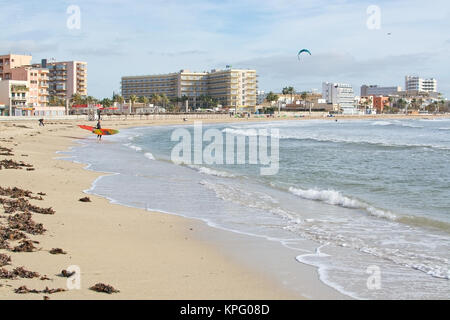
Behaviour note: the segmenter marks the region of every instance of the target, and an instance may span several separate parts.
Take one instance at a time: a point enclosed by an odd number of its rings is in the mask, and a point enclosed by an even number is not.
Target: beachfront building
[[[28,103],[29,91],[29,85],[27,81],[11,80],[2,80],[0,83],[0,104],[4,106],[0,111],[2,115],[15,115],[19,116],[24,115],[31,115],[33,108],[30,108]]]
[[[379,114],[383,113],[385,107],[389,105],[390,102],[389,97],[381,96],[374,96],[373,99],[373,106],[376,111],[377,114]]]
[[[224,70],[212,70],[209,72],[192,72],[188,70],[181,70],[180,72],[160,75],[130,76],[122,77],[122,96],[128,100],[133,95],[138,97],[143,96],[151,98],[154,93],[160,95],[165,94],[169,99],[173,99],[185,97],[188,99],[188,105],[195,109],[202,107],[204,103],[200,97],[208,96],[214,99],[223,107],[235,109],[238,111],[255,110],[257,102],[257,76],[255,70],[234,69],[228,68]]]
[[[361,97],[374,96],[383,96],[398,95],[402,90],[403,89],[399,86],[385,87],[380,87],[377,85],[362,85],[361,88]]]
[[[432,92],[436,93],[437,91],[437,80],[433,78],[427,79],[421,78],[417,76],[406,76],[405,79],[405,90],[407,91],[428,92]]]
[[[48,92],[48,76],[49,72],[47,68],[42,68],[37,65],[31,65],[32,56],[26,55],[18,55],[11,54],[0,56],[0,78],[3,80],[10,80],[27,81],[29,90],[26,104],[33,107],[42,106],[47,106],[49,101]]]
[[[13,79],[13,70],[16,68],[28,65],[31,65],[32,56],[28,55],[21,55],[10,54],[6,55],[0,55],[0,78],[4,80],[16,80],[18,79]]]
[[[78,94],[81,96],[87,96],[87,62],[77,61],[53,62],[49,62],[45,59],[43,59],[40,66],[49,70],[49,95],[64,100],[71,99],[73,95]]]
[[[340,111],[345,114],[357,114],[358,112],[356,105],[355,95],[354,92],[353,87],[349,84],[324,82],[322,85],[322,98],[325,99],[327,103],[333,105],[335,111]]]

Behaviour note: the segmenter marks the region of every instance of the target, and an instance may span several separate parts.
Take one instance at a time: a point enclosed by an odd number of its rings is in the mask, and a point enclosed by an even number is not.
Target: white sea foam
[[[393,125],[393,123],[386,121],[375,121],[377,122],[373,122],[372,125],[375,126],[386,126]]]
[[[323,202],[328,204],[333,205],[354,209],[362,209],[369,213],[370,215],[395,221],[398,217],[396,215],[389,211],[378,209],[371,206],[361,201],[345,196],[341,193],[337,191],[333,190],[325,190],[311,189],[305,190],[297,188],[291,187],[290,186],[289,191],[293,194],[305,199],[313,200]]]
[[[150,160],[155,160],[154,156],[152,155],[154,154],[147,152],[149,153],[145,153],[144,156]]]
[[[215,176],[220,177],[232,178],[237,176],[230,173],[222,171],[216,170],[214,170],[210,168],[193,165],[189,165],[190,168],[194,169],[203,174]]]
[[[129,144],[123,144],[126,146],[130,148],[131,149],[136,150],[134,151],[138,152],[142,151],[142,148],[128,143]]]

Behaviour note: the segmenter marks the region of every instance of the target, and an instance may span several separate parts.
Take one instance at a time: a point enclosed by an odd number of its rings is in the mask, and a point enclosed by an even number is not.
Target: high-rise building
[[[73,95],[78,94],[82,96],[87,96],[87,63],[81,61],[49,62],[43,59],[41,66],[46,66],[49,70],[49,91],[50,95],[62,99],[70,99]]]
[[[356,113],[356,109],[355,96],[353,88],[350,84],[324,82],[322,86],[322,96],[328,104],[332,104],[338,108],[336,109],[344,111],[342,113],[351,114]]]
[[[417,76],[406,76],[405,79],[405,90],[408,91],[429,92],[437,92],[437,80],[433,78],[427,79],[421,78]]]
[[[256,108],[257,75],[255,70],[248,70],[228,68],[224,70],[212,70],[209,72],[191,72],[188,70],[181,70],[180,72],[160,75],[130,76],[122,77],[122,95],[125,99],[129,99],[132,95],[150,97],[154,94],[164,94],[169,98],[181,98],[184,96],[188,97],[190,107],[199,108],[205,104],[201,101],[201,96],[208,96],[217,100],[219,104],[225,107],[236,108]]]
[[[380,87],[377,85],[364,85],[362,86],[361,87],[361,96],[382,96],[397,95],[402,89],[402,88],[398,86],[388,87]]]

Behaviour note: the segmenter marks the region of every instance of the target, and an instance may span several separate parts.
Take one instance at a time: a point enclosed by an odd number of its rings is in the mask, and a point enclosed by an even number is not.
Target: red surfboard
[[[83,125],[77,125],[81,128],[89,131],[95,134],[100,135],[113,135],[119,133],[119,131],[114,129],[96,129],[95,127]]]

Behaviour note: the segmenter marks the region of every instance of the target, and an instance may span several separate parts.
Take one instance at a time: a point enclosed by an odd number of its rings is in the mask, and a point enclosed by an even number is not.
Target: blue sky
[[[294,86],[297,91],[320,89],[322,81],[343,82],[351,83],[358,95],[361,84],[397,85],[404,86],[404,76],[410,74],[437,78],[438,89],[450,99],[450,5],[448,0],[419,1],[411,0],[370,1],[322,0],[231,0],[227,1],[209,0],[112,0],[30,1],[18,0],[14,2],[0,0],[0,53],[31,53],[36,63],[42,58],[55,58],[59,60],[80,60],[88,62],[89,76],[89,94],[100,98],[112,95],[113,90],[120,91],[120,76],[174,72],[183,69],[203,71],[227,66],[253,68],[259,72],[259,89],[279,91],[285,86]],[[71,5],[78,5],[81,11],[81,26],[80,30],[67,28],[67,8]],[[379,5],[381,28],[373,31],[367,27],[369,5]],[[301,48],[308,48],[314,55],[299,62],[296,55]]]

